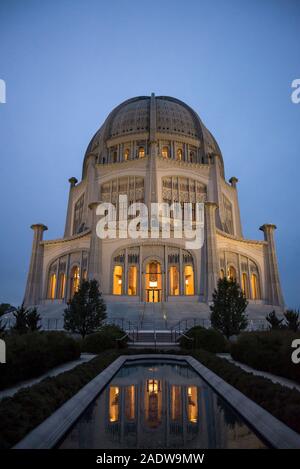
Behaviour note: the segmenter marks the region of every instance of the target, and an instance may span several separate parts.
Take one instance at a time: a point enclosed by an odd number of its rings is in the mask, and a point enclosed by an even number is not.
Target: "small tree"
[[[286,310],[284,314],[285,319],[286,321],[286,325],[289,330],[296,332],[299,330],[300,326],[300,315],[299,311],[295,310]]]
[[[248,303],[239,285],[234,281],[223,278],[224,279],[219,279],[217,288],[213,294],[213,303],[210,307],[211,313],[211,321],[212,327],[220,331],[228,338],[233,335],[239,334],[241,330],[246,328],[248,323],[245,311]]]
[[[102,294],[99,290],[99,286],[97,280],[93,280],[89,281],[83,281],[78,290],[74,295],[64,313],[64,329],[75,333],[79,333],[83,338],[87,335],[95,332],[100,329],[103,321],[106,317],[106,306],[102,297]]]
[[[4,336],[6,331],[6,327],[5,324],[2,323],[2,320],[0,320],[0,337],[3,337]]]
[[[24,307],[23,303],[13,314],[16,320],[15,323],[14,327],[11,329],[16,332],[20,334],[24,334],[28,331],[27,316],[28,310]]]
[[[282,325],[283,319],[279,319],[276,314],[275,310],[271,311],[266,317],[267,322],[269,323],[271,331],[272,330],[276,330],[281,329],[285,326]]]
[[[36,308],[33,308],[27,312],[27,326],[30,332],[31,331],[32,332],[37,331],[41,329],[41,325],[39,325],[40,321],[41,321],[41,317]]]

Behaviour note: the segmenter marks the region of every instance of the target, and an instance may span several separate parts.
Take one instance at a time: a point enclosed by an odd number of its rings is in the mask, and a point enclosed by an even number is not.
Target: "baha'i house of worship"
[[[272,308],[281,311],[284,307],[277,262],[274,238],[275,225],[265,224],[259,228],[263,233],[263,240],[244,239],[241,222],[236,177],[231,177],[228,183],[225,178],[223,157],[217,142],[193,109],[176,98],[152,95],[132,98],[122,103],[113,110],[89,143],[84,157],[81,182],[74,177],[69,179],[70,186],[64,234],[61,239],[43,240],[43,234],[47,227],[42,224],[33,224],[33,245],[24,301],[27,306],[38,305],[43,317],[61,317],[66,304],[77,289],[82,279],[98,279],[110,316],[136,320],[143,314],[149,323],[162,318],[170,322],[184,318],[209,318],[209,304],[218,279],[225,276],[237,280],[249,301],[248,310],[249,318],[263,318]],[[110,202],[117,205],[119,196],[127,194],[129,203],[142,202],[149,206],[153,202],[164,202],[170,205],[174,202],[204,203],[204,243],[201,249],[186,249],[185,239],[100,239],[96,233],[97,214],[96,208],[100,202]]]

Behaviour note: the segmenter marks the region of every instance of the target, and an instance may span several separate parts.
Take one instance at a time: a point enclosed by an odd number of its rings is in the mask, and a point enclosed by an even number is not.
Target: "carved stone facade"
[[[274,225],[263,225],[264,241],[254,241],[243,238],[237,191],[237,179],[233,177],[227,182],[224,175],[224,165],[220,148],[197,114],[183,102],[171,97],[157,97],[153,95],[129,99],[114,109],[92,139],[85,154],[81,181],[71,177],[65,231],[62,239],[43,241],[44,225],[33,225],[34,235],[31,260],[25,295],[25,304],[30,305],[51,302],[67,302],[84,278],[97,278],[107,302],[119,301],[136,303],[157,301],[162,302],[190,300],[195,303],[209,304],[220,275],[234,278],[239,282],[250,302],[254,304],[266,304],[283,307],[283,299],[280,284],[273,233]],[[100,202],[112,202],[118,209],[118,196],[127,194],[129,203],[143,202],[149,207],[151,202],[182,203],[205,202],[205,240],[202,249],[186,249],[185,239],[114,239],[100,240],[96,234],[97,215],[96,208]]]

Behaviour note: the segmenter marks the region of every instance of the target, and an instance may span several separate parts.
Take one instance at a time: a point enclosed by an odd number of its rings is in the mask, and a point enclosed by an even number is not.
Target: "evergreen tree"
[[[6,329],[5,324],[2,323],[2,320],[0,320],[0,337],[3,337],[5,334]]]
[[[28,311],[27,310],[24,305],[23,303],[22,305],[18,307],[16,311],[13,314],[16,320],[15,323],[14,327],[12,329],[16,332],[20,334],[24,334],[28,331],[27,316]]]
[[[286,325],[289,330],[296,332],[299,330],[300,326],[300,315],[299,311],[295,310],[286,310],[284,314],[285,319],[286,321]]]
[[[39,325],[40,321],[41,321],[41,317],[35,307],[27,312],[27,324],[29,331],[34,332],[32,331],[37,331],[41,329],[41,325]]]
[[[279,319],[276,314],[275,310],[271,311],[266,317],[267,322],[269,323],[271,331],[272,330],[276,330],[281,329],[285,326],[282,325],[283,319]]]
[[[106,318],[106,306],[99,290],[99,286],[97,280],[93,280],[89,281],[83,281],[78,290],[74,295],[64,313],[64,329],[70,331],[73,333],[79,333],[83,338],[87,335],[97,331],[101,328],[103,320]]]
[[[248,303],[240,287],[235,281],[225,278],[219,279],[217,287],[213,294],[213,303],[210,307],[211,313],[211,321],[212,327],[218,330],[228,338],[233,335],[239,334],[241,330],[246,328],[248,323],[245,311]]]

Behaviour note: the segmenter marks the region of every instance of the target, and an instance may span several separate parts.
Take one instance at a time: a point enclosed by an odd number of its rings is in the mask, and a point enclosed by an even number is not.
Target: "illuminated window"
[[[124,153],[124,160],[127,161],[129,159],[130,153],[129,149],[126,149]]]
[[[188,420],[192,423],[197,423],[198,419],[198,402],[197,387],[195,386],[190,386],[192,387],[188,387],[187,392],[188,396]]]
[[[145,148],[142,146],[140,146],[138,150],[138,157],[140,158],[144,158],[145,156]]]
[[[177,267],[175,266],[171,266],[169,272],[169,277],[170,291],[170,295],[179,295],[179,272]]]
[[[137,267],[135,266],[130,266],[128,273],[128,295],[136,295],[137,293]]]
[[[125,391],[125,416],[127,420],[131,420],[131,421],[135,419],[135,387],[136,386],[132,385],[130,386],[126,386]]]
[[[54,273],[53,272],[50,276],[49,282],[49,286],[48,297],[51,299],[55,299],[56,287],[56,274]]]
[[[260,298],[260,291],[259,286],[258,279],[257,275],[252,273],[251,278],[251,283],[252,295],[252,299],[254,299],[255,300]]]
[[[220,272],[219,277],[220,275],[220,279],[224,279],[225,274],[224,273],[224,269],[221,269]]]
[[[59,286],[58,297],[59,299],[63,299],[65,295],[65,294],[66,276],[64,272],[61,272],[59,276]]]
[[[181,161],[182,159],[183,154],[182,149],[177,149],[177,160]]]
[[[230,266],[227,271],[227,276],[228,280],[235,281],[236,281],[236,269],[232,266]]]
[[[122,280],[123,270],[122,266],[118,265],[117,264],[114,268],[113,275],[113,294],[116,295],[121,295],[122,293]]]
[[[119,419],[119,387],[111,386],[109,389],[109,421],[113,423],[113,422],[117,422]]]
[[[78,291],[80,283],[80,270],[78,266],[74,266],[72,269],[71,274],[71,297]]]
[[[162,149],[162,157],[167,159],[168,157],[169,159],[169,150],[168,146],[164,146]]]
[[[246,273],[242,273],[242,290],[246,298],[249,298],[249,292],[248,275]]]
[[[193,268],[191,265],[187,265],[184,269],[184,273],[185,289],[185,295],[194,295],[194,273]]]

